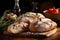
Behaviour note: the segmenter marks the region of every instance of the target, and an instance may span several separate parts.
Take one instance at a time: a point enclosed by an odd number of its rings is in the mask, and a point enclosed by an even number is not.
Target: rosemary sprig
[[[0,22],[2,22],[3,21],[5,16],[7,13],[8,12],[11,10],[6,10],[1,18],[0,17]]]
[[[0,19],[0,30],[3,29],[5,29],[10,25],[15,22],[17,21],[15,20],[11,21],[7,21],[6,22],[5,17],[8,11],[9,13],[10,11],[11,10],[6,10],[3,15]]]

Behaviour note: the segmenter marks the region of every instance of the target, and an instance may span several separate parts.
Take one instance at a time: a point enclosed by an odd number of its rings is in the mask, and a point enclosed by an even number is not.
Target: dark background
[[[21,10],[25,11],[28,12],[26,11],[31,11],[32,9],[32,1],[38,2],[38,7],[40,7],[39,9],[40,11],[41,7],[43,8],[49,7],[47,6],[50,4],[46,5],[45,6],[47,7],[42,7],[41,5],[47,3],[45,4],[49,3],[52,4],[54,7],[59,8],[60,8],[60,1],[58,0],[44,0],[46,1],[42,0],[20,0],[20,4],[19,2]],[[0,0],[0,15],[2,15],[5,10],[12,9],[14,5],[14,0]],[[44,2],[45,2],[46,3],[44,3]]]

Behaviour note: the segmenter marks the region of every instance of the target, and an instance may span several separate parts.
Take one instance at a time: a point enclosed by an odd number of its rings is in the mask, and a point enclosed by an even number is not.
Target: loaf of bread
[[[8,27],[7,32],[12,33],[14,34],[24,32],[26,31],[29,32],[27,31],[35,33],[40,33],[42,35],[47,35],[48,36],[53,34],[57,31],[56,26],[57,28],[57,23],[48,18],[44,18],[46,17],[40,13],[27,12],[27,13],[19,17],[16,23],[12,24],[9,26]],[[50,33],[51,32],[53,33]]]

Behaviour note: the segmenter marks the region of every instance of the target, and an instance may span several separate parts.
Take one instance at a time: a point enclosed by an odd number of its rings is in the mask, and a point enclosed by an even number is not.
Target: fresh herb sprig
[[[16,22],[16,20],[8,21],[5,20],[5,14],[6,16],[7,12],[10,12],[10,10],[6,10],[3,15],[0,19],[0,30],[3,29],[4,30],[10,25],[15,22]]]

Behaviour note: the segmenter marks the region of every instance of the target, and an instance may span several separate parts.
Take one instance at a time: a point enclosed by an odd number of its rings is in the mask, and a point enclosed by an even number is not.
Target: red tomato
[[[60,14],[60,10],[58,9],[53,8],[49,8],[46,12],[56,14]]]
[[[55,10],[55,8],[50,8],[47,10],[51,11]]]
[[[59,11],[60,10],[56,9],[56,13],[59,13]]]
[[[59,10],[58,9],[54,9],[56,10],[53,10],[54,15],[55,14],[59,14]]]
[[[53,8],[49,8],[48,11],[49,13],[60,14],[60,11],[57,9]]]
[[[50,8],[47,10],[52,11],[54,10],[54,8]]]

